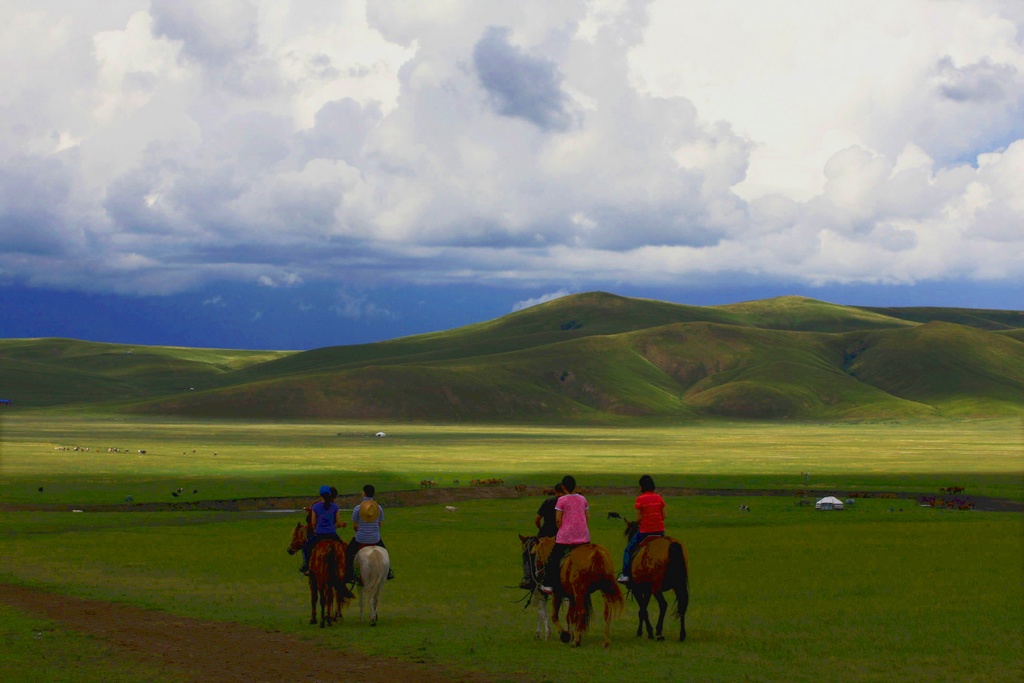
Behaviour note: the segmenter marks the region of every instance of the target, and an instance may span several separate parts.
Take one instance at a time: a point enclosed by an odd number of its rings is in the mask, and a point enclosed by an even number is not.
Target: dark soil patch
[[[499,680],[519,680],[503,677],[499,679],[481,674],[331,649],[311,643],[290,635],[235,623],[198,620],[114,603],[59,595],[40,590],[0,583],[0,602],[28,613],[58,622],[65,628],[99,638],[124,657],[158,665],[183,676],[189,681],[231,683],[315,681],[326,680],[390,683],[397,681],[477,683]],[[331,628],[345,629],[343,624]]]

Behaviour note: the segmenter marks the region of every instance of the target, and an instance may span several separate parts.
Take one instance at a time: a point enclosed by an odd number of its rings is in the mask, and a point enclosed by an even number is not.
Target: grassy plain
[[[582,651],[533,640],[534,615],[518,604],[518,533],[528,533],[538,497],[459,503],[455,514],[434,506],[389,509],[385,533],[398,578],[387,585],[379,628],[358,625],[356,605],[342,627],[326,633],[308,626],[307,589],[284,548],[298,514],[248,512],[72,513],[0,512],[0,579],[208,619],[235,621],[288,632],[340,647],[494,673],[522,672],[528,680],[879,681],[948,678],[969,681],[1024,680],[1024,514],[959,512],[916,507],[911,502],[864,498],[843,513],[821,513],[794,504],[795,497],[670,497],[669,527],[689,545],[692,581],[687,643],[636,641],[634,603],[614,626],[612,651],[600,651],[598,637],[587,637]],[[704,423],[643,428],[380,425],[195,421],[47,412],[6,414],[0,435],[0,501],[80,504],[171,499],[172,489],[202,499],[308,494],[326,481],[349,493],[369,479],[383,491],[410,488],[428,477],[442,484],[498,475],[510,483],[549,484],[569,470],[585,485],[634,485],[639,473],[651,472],[661,486],[917,491],[934,494],[940,486],[964,485],[968,494],[1024,499],[1024,427],[1019,420],[853,424]],[[42,663],[46,680],[65,680],[76,656],[110,680],[147,680],[144,670],[125,669],[100,644],[57,629],[45,632],[74,655]],[[605,514],[630,509],[630,496],[591,496],[593,536],[619,556],[624,545],[620,525]],[[6,609],[0,613],[5,649],[27,662],[39,652],[26,632],[53,627]],[[47,561],[58,545],[62,562]]]
[[[386,534],[398,578],[386,586],[380,627],[373,629],[357,622],[358,607],[349,607],[344,625],[327,633],[305,624],[308,612],[305,585],[283,548],[298,515],[260,513],[0,514],[0,552],[4,579],[201,618],[242,622],[296,634],[333,646],[502,674],[521,672],[530,680],[609,681],[629,680],[876,681],[935,679],[1011,682],[1024,674],[1024,567],[1024,519],[1018,514],[951,512],[912,507],[888,513],[891,501],[868,499],[841,513],[823,513],[795,506],[790,498],[669,498],[670,526],[689,546],[692,576],[688,642],[636,640],[633,602],[613,628],[613,649],[602,652],[597,635],[585,638],[583,650],[573,651],[556,641],[533,641],[534,615],[516,603],[519,564],[517,532],[526,531],[538,498],[461,503],[456,513],[444,513],[439,506],[390,510]],[[593,537],[618,554],[624,545],[619,523],[605,518],[606,510],[626,510],[630,497],[593,497]],[[56,565],[46,559],[57,544],[64,560]],[[752,513],[738,512],[738,501],[750,505]]]
[[[365,425],[318,422],[202,421],[39,411],[0,415],[0,502],[119,503],[130,495],[135,502],[307,495],[327,480],[344,492],[356,492],[368,477],[382,490],[415,488],[420,480],[431,479],[443,486],[476,478],[502,477],[507,483],[548,484],[570,471],[588,485],[634,485],[640,473],[655,474],[660,486],[917,491],[934,494],[942,486],[963,485],[971,493],[1024,500],[1024,419],[855,423],[710,422],[636,427],[382,424]],[[389,435],[381,440],[372,435],[382,429]],[[180,499],[170,497],[179,487],[184,489]]]
[[[173,672],[161,671],[159,667],[135,661],[127,661],[112,651],[107,645],[50,620],[40,619],[0,604],[0,641],[3,645],[3,656],[0,660],[0,680],[21,683],[131,683],[142,681],[153,683],[175,683],[185,679]]]

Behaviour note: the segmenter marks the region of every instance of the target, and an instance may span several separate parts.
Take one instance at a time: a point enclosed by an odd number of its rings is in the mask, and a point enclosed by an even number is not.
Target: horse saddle
[[[663,561],[667,562],[668,556],[668,548],[676,540],[667,536],[648,536],[642,540],[638,546],[633,551],[630,558],[630,565],[645,551],[645,555],[651,559],[657,561]]]

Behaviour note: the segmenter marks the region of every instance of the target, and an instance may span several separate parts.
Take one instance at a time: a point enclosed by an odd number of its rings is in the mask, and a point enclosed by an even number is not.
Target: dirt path
[[[282,682],[334,680],[356,683],[393,683],[397,681],[413,681],[425,683],[484,683],[498,679],[471,672],[454,671],[436,666],[375,657],[321,647],[293,636],[235,623],[204,621],[107,602],[58,595],[40,590],[0,583],[0,603],[58,622],[65,628],[100,638],[124,657],[160,666],[185,676],[188,681],[225,683]]]

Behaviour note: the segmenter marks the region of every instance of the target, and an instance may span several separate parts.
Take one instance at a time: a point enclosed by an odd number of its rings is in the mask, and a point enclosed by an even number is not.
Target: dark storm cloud
[[[572,99],[561,90],[563,77],[556,64],[548,59],[531,57],[509,42],[510,29],[502,27],[490,27],[476,44],[473,53],[473,61],[478,79],[489,94],[495,111],[501,115],[524,119],[545,130],[565,131],[572,126],[574,118],[571,109]]]
[[[22,157],[5,167],[0,165],[0,253],[9,254],[55,255],[64,253],[72,235],[66,228],[61,211],[68,198],[71,182],[66,169],[57,160]]]

